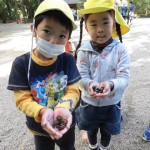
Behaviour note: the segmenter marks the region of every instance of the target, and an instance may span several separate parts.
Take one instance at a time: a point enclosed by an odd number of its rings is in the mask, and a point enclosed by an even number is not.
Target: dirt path
[[[129,50],[131,58],[131,75],[130,82],[125,94],[124,99],[122,102],[123,112],[123,116],[122,133],[119,135],[113,137],[111,146],[110,150],[150,150],[150,142],[145,142],[141,139],[144,127],[147,126],[150,120],[150,107],[149,103],[150,99],[150,76],[149,78],[150,70],[150,41],[149,43],[150,35],[150,19],[136,19],[133,23],[131,30],[132,31],[123,38],[124,43]],[[16,109],[13,98],[13,93],[6,89],[10,69],[12,60],[17,56],[27,51],[27,50],[30,45],[31,34],[29,30],[29,24],[23,24],[17,25],[12,23],[10,24],[0,25],[0,94],[1,92],[0,101],[0,150],[34,150],[34,146],[32,136],[26,127],[24,114]],[[86,145],[82,144],[80,136],[78,129],[76,131],[76,150],[84,150],[88,149]],[[78,36],[78,29],[73,34],[76,40]]]

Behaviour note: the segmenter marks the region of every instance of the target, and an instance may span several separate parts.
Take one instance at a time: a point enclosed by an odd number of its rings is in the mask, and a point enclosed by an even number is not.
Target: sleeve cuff
[[[35,114],[34,118],[36,122],[41,122],[41,116],[39,114],[41,109],[45,108],[45,107],[40,105],[36,108],[35,113]]]

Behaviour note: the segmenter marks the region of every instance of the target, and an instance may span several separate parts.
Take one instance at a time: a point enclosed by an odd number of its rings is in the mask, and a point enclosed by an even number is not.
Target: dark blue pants
[[[59,146],[60,150],[75,150],[74,143],[75,145],[75,125],[73,125],[68,131],[61,139],[57,140],[53,140],[49,137],[45,136],[39,136],[35,135],[34,138],[36,150],[55,150],[55,143]]]
[[[89,141],[91,145],[95,145],[97,142],[97,135],[99,128],[100,130],[101,135],[101,139],[100,143],[105,147],[109,145],[111,139],[111,135],[119,134],[121,129],[121,123],[122,119],[120,107],[120,103],[114,105],[99,107],[88,104],[82,100],[80,105],[78,109],[77,107],[76,114],[76,116],[77,124],[80,130],[84,130],[88,131],[88,135]]]
[[[110,133],[106,131],[101,128],[100,129],[100,133],[101,137],[100,142],[103,147],[107,147],[110,143],[111,138],[111,134]],[[97,135],[99,130],[97,127],[97,129],[90,131],[88,131],[88,136],[89,142],[91,145],[95,145],[98,141],[97,140]]]

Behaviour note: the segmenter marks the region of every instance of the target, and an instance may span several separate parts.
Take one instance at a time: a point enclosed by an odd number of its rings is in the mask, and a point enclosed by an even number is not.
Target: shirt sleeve
[[[83,51],[78,51],[77,63],[77,67],[80,73],[82,79],[80,81],[80,86],[79,84],[81,91],[82,89],[86,89],[90,86],[89,85],[93,80],[90,79],[90,68],[89,64],[90,64],[88,61],[87,56],[86,58],[86,53]]]
[[[30,90],[16,90],[18,91],[14,91],[15,99],[16,107],[23,112],[28,116],[30,117],[34,117],[34,118],[36,122],[40,122],[41,121],[41,117],[39,115],[40,110],[45,107],[41,105],[40,105],[35,101],[34,101]]]
[[[123,90],[127,87],[130,74],[130,59],[127,49],[125,47],[121,47],[120,46],[120,50],[122,48],[119,53],[119,58],[117,66],[116,78],[114,79],[109,80],[112,81],[114,83],[114,87],[113,91]]]
[[[24,56],[17,57],[14,61],[12,65],[11,71],[10,73],[9,80],[8,84],[7,89],[12,90],[30,90],[29,84],[27,76],[28,64],[28,55],[22,55]]]

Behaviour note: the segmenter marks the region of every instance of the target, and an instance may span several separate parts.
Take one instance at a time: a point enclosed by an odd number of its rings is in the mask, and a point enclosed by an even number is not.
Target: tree
[[[150,15],[150,0],[128,0],[128,2],[132,1],[135,5],[135,13],[137,14],[141,14],[144,15],[142,14],[149,15]]]
[[[6,7],[5,3],[1,0],[0,1],[0,17],[3,23],[7,22],[6,21]]]
[[[11,13],[11,9],[9,0],[6,0],[4,1],[7,7],[7,11],[9,15],[9,18],[12,19]]]
[[[135,10],[137,14],[141,14],[150,15],[150,0],[135,0],[132,2],[134,2],[136,9],[137,10]]]
[[[38,6],[43,0],[0,0],[0,19],[2,22],[6,22],[7,19],[11,19],[18,20],[20,17],[21,16],[24,18],[28,19],[32,19],[35,11]],[[132,1],[135,5],[135,13],[137,14],[150,15],[150,0],[127,0],[128,2]],[[80,0],[81,3],[78,3],[77,7],[79,8],[77,9],[82,9],[83,7],[83,3],[87,0]],[[120,0],[123,1],[125,0]]]
[[[82,9],[83,7],[83,3],[87,0],[79,0],[82,2],[77,4],[78,9]]]

